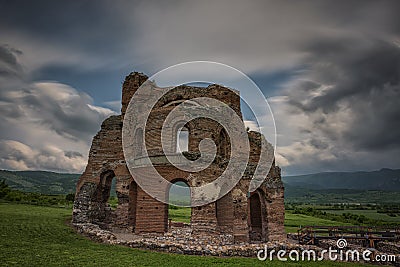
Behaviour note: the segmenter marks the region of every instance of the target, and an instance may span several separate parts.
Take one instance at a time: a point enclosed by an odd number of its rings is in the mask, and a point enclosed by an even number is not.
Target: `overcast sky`
[[[285,175],[327,171],[373,170],[385,167],[400,168],[400,15],[400,1],[6,1],[0,0],[0,113],[2,117],[0,136],[0,168],[17,170],[34,169],[68,172],[81,172],[85,166],[91,139],[99,129],[102,120],[112,114],[119,113],[122,81],[130,71],[141,71],[149,76],[169,66],[186,61],[205,60],[220,62],[241,70],[252,78],[263,91],[273,110],[277,126],[278,138],[276,157]]]

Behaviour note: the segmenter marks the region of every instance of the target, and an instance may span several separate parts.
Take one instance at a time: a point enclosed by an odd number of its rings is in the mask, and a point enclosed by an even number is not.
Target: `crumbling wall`
[[[89,154],[88,164],[84,172],[77,183],[76,199],[74,203],[73,216],[73,222],[82,222],[113,223],[121,225],[128,225],[127,215],[128,216],[129,193],[127,186],[132,178],[125,164],[122,148],[121,133],[122,127],[121,116],[111,116],[102,123],[101,129],[93,139]],[[112,179],[117,179],[116,186],[116,192],[118,199],[118,208],[114,212],[107,204],[110,193]]]

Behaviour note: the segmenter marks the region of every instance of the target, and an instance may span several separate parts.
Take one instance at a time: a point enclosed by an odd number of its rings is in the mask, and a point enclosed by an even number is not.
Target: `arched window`
[[[179,153],[186,152],[184,151],[189,151],[189,130],[185,126],[180,128],[179,128],[177,132],[176,148],[176,152]]]

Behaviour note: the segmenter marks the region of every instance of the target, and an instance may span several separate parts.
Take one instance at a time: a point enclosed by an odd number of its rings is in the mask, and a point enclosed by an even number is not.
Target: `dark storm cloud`
[[[10,48],[9,49],[6,45],[2,45],[1,47],[0,45],[0,58],[2,62],[3,63],[12,67],[17,68],[20,66],[17,63],[16,57],[15,57],[14,53],[21,53],[20,51]]]
[[[322,141],[318,139],[311,139],[310,141],[310,145],[311,145],[317,149],[326,149],[330,146],[327,143]]]
[[[89,143],[92,137],[98,129],[102,120],[113,113],[111,110],[93,105],[92,100],[89,96],[67,85],[52,81],[42,82],[34,82],[29,80],[29,76],[22,71],[22,67],[18,62],[18,56],[22,53],[8,46],[1,46],[0,51],[0,66],[9,72],[0,71],[0,113],[2,117],[2,129],[0,133],[0,168],[13,169],[40,169],[60,171],[72,171],[77,172],[81,171],[85,163]],[[14,74],[10,76],[10,72]]]
[[[83,157],[84,156],[80,153],[76,151],[65,151],[64,153],[66,157],[71,158]]]
[[[395,147],[400,148],[400,107],[398,103],[400,96],[400,50],[399,45],[393,42],[380,40],[359,38],[333,38],[314,41],[307,49],[309,55],[305,63],[310,68],[302,78],[308,80],[299,82],[289,91],[289,103],[301,111],[308,115],[312,123],[313,128],[321,130],[331,139],[341,139],[357,149],[376,150],[391,149]]]
[[[111,2],[103,1],[40,1],[30,2],[18,1],[0,1],[1,14],[0,19],[0,28],[7,30],[11,28],[17,30],[23,35],[45,40],[53,44],[62,44],[85,50],[87,53],[104,52],[110,53],[117,50],[119,44],[123,45],[123,42],[118,42],[127,29],[124,19],[119,17],[115,9],[118,5]]]
[[[31,88],[21,96],[20,100],[24,106],[30,107],[30,111],[38,114],[38,123],[53,130],[58,134],[74,140],[81,140],[87,138],[99,128],[99,122],[104,118],[105,114],[92,111],[88,105],[91,101],[90,97],[83,93],[78,92],[66,86],[52,83],[38,83],[36,87]],[[59,92],[50,92],[54,90]]]
[[[19,82],[16,78],[7,78],[8,75],[0,74],[2,80],[1,89],[2,100],[10,103],[1,105],[0,109],[4,112],[3,115],[9,115],[9,118],[17,119],[18,117],[26,115],[27,112],[37,114],[37,123],[48,127],[59,134],[69,138],[78,139],[86,138],[95,132],[99,126],[99,122],[103,119],[106,114],[91,109],[88,103],[91,103],[91,98],[87,95],[77,91],[65,85],[50,82],[32,83],[26,82],[27,78],[22,71],[22,67],[18,64],[13,52],[15,49],[4,46],[0,50],[0,65],[10,65],[20,79]],[[19,87],[14,87],[17,80]],[[102,110],[107,113],[107,109]]]
[[[397,123],[399,115],[394,99],[398,99],[398,44],[400,40],[400,1],[253,1],[135,1],[0,1],[0,40],[9,46],[0,47],[0,111],[6,124],[2,129],[0,136],[4,150],[19,147],[14,159],[4,156],[3,165],[27,168],[45,166],[45,160],[37,161],[32,158],[23,163],[19,159],[22,154],[27,160],[29,155],[58,154],[57,160],[69,162],[65,169],[76,170],[75,160],[57,149],[38,145],[46,142],[58,146],[65,141],[65,151],[76,151],[85,156],[91,139],[100,122],[111,111],[94,105],[107,105],[118,111],[122,77],[134,69],[151,75],[164,68],[182,62],[196,60],[217,61],[238,68],[256,80],[265,93],[281,99],[276,105],[289,101],[291,112],[284,112],[282,107],[275,106],[279,134],[278,153],[282,152],[287,168],[318,171],[338,168],[356,163],[361,170],[373,162],[382,166],[391,159],[399,138]],[[357,150],[382,152],[362,154],[365,161],[357,161],[360,155],[353,154]],[[289,80],[294,81],[289,85],[281,89],[280,84]],[[8,142],[10,138],[18,139],[21,143]],[[75,140],[81,148],[76,148],[71,140]],[[399,163],[392,161],[392,166]]]
[[[18,76],[21,71],[21,67],[17,61],[16,55],[21,54],[22,54],[22,52],[18,50],[12,48],[7,45],[3,44],[1,45],[0,46],[0,78],[5,76]],[[1,93],[0,96],[1,98]]]

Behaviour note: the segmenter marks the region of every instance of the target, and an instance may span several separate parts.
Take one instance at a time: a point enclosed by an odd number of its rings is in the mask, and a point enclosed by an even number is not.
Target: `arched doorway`
[[[172,184],[168,191],[168,199],[169,203],[168,208],[168,216],[169,222],[175,222],[179,224],[186,223],[190,223],[191,219],[191,210],[190,205],[191,201],[190,194],[190,187],[184,179],[176,179],[171,182]]]
[[[265,209],[265,206],[263,202],[262,194],[257,190],[250,195],[249,202],[249,215],[250,213],[248,224],[249,222],[249,230],[250,240],[255,241],[263,241],[264,239],[264,222],[263,209]]]
[[[103,172],[100,176],[100,180],[97,188],[97,192],[96,197],[98,205],[99,211],[99,217],[98,215],[100,221],[111,221],[112,211],[116,209],[118,202],[117,196],[115,191],[115,187],[116,181],[114,172],[112,170],[108,170]],[[112,191],[115,193],[111,194],[111,192]]]

